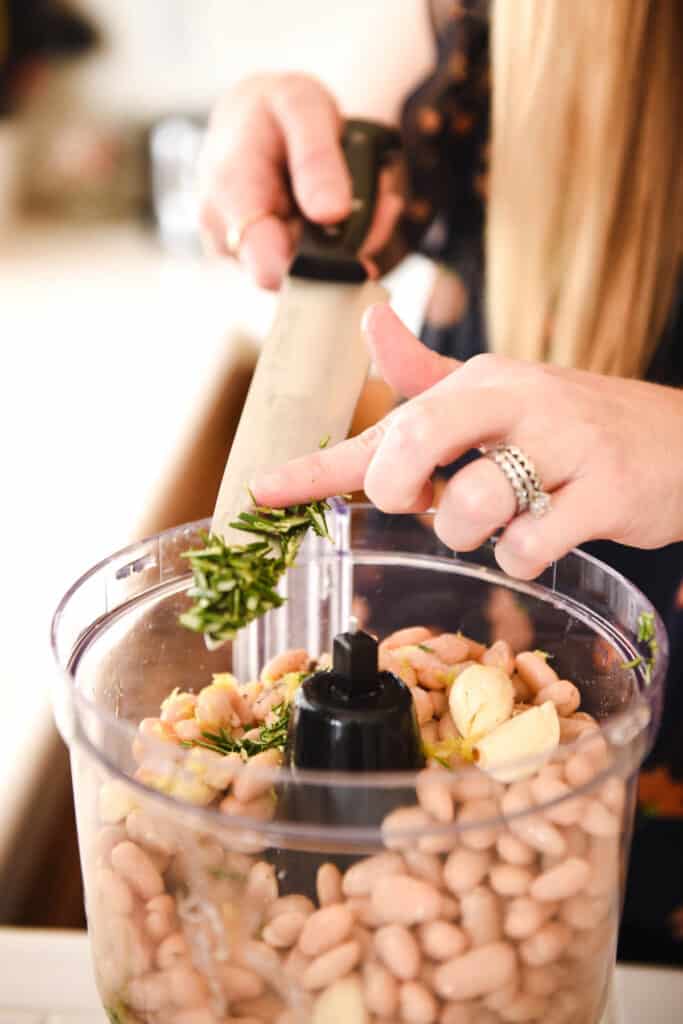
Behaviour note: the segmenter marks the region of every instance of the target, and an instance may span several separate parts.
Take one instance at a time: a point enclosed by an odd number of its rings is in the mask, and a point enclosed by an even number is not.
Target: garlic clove
[[[540,706],[532,707],[508,720],[479,740],[474,747],[474,758],[478,766],[500,782],[511,782],[531,776],[559,745],[560,727],[556,706],[551,700]]]
[[[461,735],[466,739],[477,739],[492,731],[511,717],[514,701],[514,688],[510,679],[504,671],[498,667],[473,664],[456,678],[451,688],[449,696],[449,706],[452,717]]]

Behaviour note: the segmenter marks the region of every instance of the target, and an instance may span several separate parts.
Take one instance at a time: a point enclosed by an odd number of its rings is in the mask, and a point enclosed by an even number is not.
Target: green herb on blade
[[[324,512],[329,508],[326,502],[319,501],[278,510],[254,504],[252,511],[241,513],[232,526],[262,539],[244,545],[228,545],[221,537],[204,532],[200,534],[205,546],[182,553],[190,562],[193,574],[193,583],[187,595],[194,600],[191,608],[179,617],[181,624],[190,630],[203,633],[211,646],[218,646],[234,637],[238,630],[270,610],[281,606],[284,599],[277,591],[278,583],[285,572],[293,563],[305,535],[311,529],[319,536],[330,539]]]

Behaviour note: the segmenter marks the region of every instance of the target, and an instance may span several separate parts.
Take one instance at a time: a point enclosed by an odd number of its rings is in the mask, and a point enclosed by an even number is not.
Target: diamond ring
[[[528,510],[534,518],[541,518],[551,510],[551,497],[543,488],[540,478],[532,460],[518,446],[499,444],[491,448],[483,447],[479,449],[484,456],[492,460],[501,469],[513,490],[516,502],[516,516]]]

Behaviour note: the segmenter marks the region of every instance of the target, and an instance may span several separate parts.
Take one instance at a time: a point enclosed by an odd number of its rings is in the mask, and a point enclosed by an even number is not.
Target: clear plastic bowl
[[[496,568],[491,545],[461,558],[438,543],[427,517],[387,517],[367,507],[339,505],[329,517],[335,544],[310,536],[285,582],[287,603],[241,632],[234,644],[209,652],[202,638],[177,625],[191,577],[181,553],[196,544],[202,523],[183,526],[132,546],[94,567],[69,590],[55,614],[52,640],[59,669],[54,712],[71,754],[86,904],[96,975],[104,1006],[114,1024],[267,1024],[389,1024],[498,1024],[509,1021],[593,1024],[601,1019],[611,978],[633,817],[636,771],[651,746],[660,713],[667,656],[666,632],[649,602],[625,579],[590,557],[574,551],[533,584],[508,579]],[[333,636],[347,628],[351,612],[380,637],[413,624],[464,634],[486,645],[503,637],[516,649],[550,651],[555,671],[580,689],[583,710],[599,721],[574,738],[568,725],[550,763],[512,765],[512,782],[497,781],[472,765],[414,775],[315,775],[262,768],[247,784],[253,794],[296,788],[297,821],[286,820],[277,809],[264,816],[258,794],[249,815],[228,813],[206,802],[206,788],[187,748],[136,731],[175,687],[198,692],[218,672],[232,671],[243,681],[256,678],[267,659],[288,648],[305,647],[313,657],[330,650]],[[659,653],[650,671],[637,632],[643,613],[653,614]],[[387,820],[387,805],[404,808]],[[308,923],[320,904],[330,908]]]

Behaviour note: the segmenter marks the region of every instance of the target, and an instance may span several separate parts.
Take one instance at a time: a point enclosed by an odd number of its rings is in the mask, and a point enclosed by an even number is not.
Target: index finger
[[[368,466],[386,431],[392,414],[381,421],[354,437],[327,449],[321,450],[292,460],[279,469],[258,475],[251,483],[251,488],[258,503],[272,507],[279,507],[328,498],[332,495],[361,490]]]

